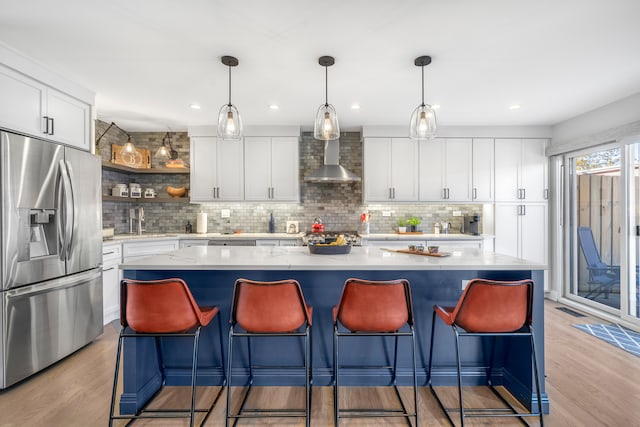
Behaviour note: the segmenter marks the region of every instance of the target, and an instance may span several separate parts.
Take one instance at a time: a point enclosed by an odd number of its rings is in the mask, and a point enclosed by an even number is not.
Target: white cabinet
[[[0,125],[1,127],[34,135],[40,136],[42,131],[42,121],[45,114],[44,110],[46,93],[46,87],[38,82],[8,68],[0,66],[0,107]]]
[[[411,245],[415,246],[419,245],[426,246],[426,240],[387,240],[363,239],[362,245],[365,246],[375,248],[405,249],[407,249]]]
[[[495,252],[526,259],[534,262],[547,263],[548,243],[547,237],[548,231],[548,206],[544,203],[537,204],[495,204]]]
[[[52,140],[86,150],[91,150],[91,105],[28,77],[7,67],[0,65],[0,121],[0,126],[12,130]]]
[[[546,139],[495,139],[495,202],[543,202],[548,198],[547,177],[548,163],[545,153]]]
[[[483,249],[484,240],[443,240],[440,239],[436,240],[427,240],[427,246],[437,246],[446,248],[457,249],[470,248],[479,249]]]
[[[243,143],[220,140],[216,137],[200,136],[191,138],[191,146],[190,159],[191,163],[190,186],[190,201],[195,202],[228,201],[238,201],[243,200]]]
[[[179,248],[179,239],[155,239],[157,240],[147,241],[125,242],[123,244],[123,261],[126,262],[175,250]]]
[[[438,138],[434,140],[420,141],[419,155],[420,181],[420,201],[472,201],[472,140],[468,138]]]
[[[248,201],[299,201],[299,194],[298,137],[245,137],[244,168],[244,181],[245,185],[244,198]]]
[[[475,202],[493,202],[494,198],[494,166],[495,162],[494,153],[494,139],[490,138],[474,138],[472,142],[472,186],[471,199]]]
[[[207,246],[208,244],[208,239],[180,239],[179,246],[179,248],[182,248],[194,246]]]
[[[105,243],[103,246],[103,262],[102,271],[103,293],[103,323],[106,324],[119,318],[119,284],[121,277],[121,272],[118,268],[118,264],[122,261],[122,248],[120,243]]]
[[[407,138],[364,138],[364,202],[396,201],[417,201],[419,196],[418,189],[418,141]]]
[[[47,131],[48,138],[55,140],[62,143],[86,150],[91,150],[91,107],[87,104],[70,96],[51,88],[47,88],[47,100],[46,125],[43,131]]]

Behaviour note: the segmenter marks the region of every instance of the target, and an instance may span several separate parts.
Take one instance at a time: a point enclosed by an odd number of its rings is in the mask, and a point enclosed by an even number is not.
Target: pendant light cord
[[[425,65],[421,66],[422,72],[422,102],[421,106],[425,106],[424,97],[424,66]]]
[[[229,72],[229,99],[228,106],[229,106],[233,105],[231,103],[231,67],[229,64],[228,68]]]
[[[328,106],[328,66],[325,65],[325,106]]]

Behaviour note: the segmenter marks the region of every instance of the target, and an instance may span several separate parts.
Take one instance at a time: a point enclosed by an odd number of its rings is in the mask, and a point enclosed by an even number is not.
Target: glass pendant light
[[[410,121],[410,137],[413,139],[431,139],[435,137],[437,128],[436,117],[435,112],[430,104],[425,104],[424,99],[424,67],[431,63],[431,56],[421,56],[415,59],[414,64],[422,68],[422,102],[413,112]]]
[[[237,58],[230,56],[223,56],[220,61],[225,65],[229,67],[229,104],[223,105],[219,113],[217,131],[218,137],[224,140],[237,141],[242,140],[243,130],[242,122],[238,110],[231,102],[231,67],[236,67],[239,63]]]
[[[128,139],[126,143],[123,146],[120,151],[121,156],[126,154],[130,155],[135,153],[136,151],[135,145],[133,143],[130,135],[127,134]]]
[[[325,103],[319,107],[316,116],[314,127],[314,138],[316,139],[325,141],[338,139],[340,135],[340,131],[337,114],[335,109],[332,105],[328,104],[328,66],[332,66],[335,62],[334,58],[330,56],[323,56],[319,58],[319,64],[325,68]]]
[[[172,142],[171,135],[168,131],[164,137],[162,141],[162,146],[156,151],[155,156],[158,158],[170,159],[174,160],[178,158],[178,152],[172,148]]]

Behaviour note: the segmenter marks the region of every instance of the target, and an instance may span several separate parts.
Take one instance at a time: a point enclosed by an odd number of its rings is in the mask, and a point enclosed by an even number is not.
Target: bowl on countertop
[[[308,246],[311,254],[330,255],[349,254],[351,251],[352,244],[340,245],[335,245],[317,244],[309,243]]]
[[[177,187],[167,186],[166,190],[170,197],[182,197],[184,196],[186,192],[186,188],[184,186],[180,187]]]

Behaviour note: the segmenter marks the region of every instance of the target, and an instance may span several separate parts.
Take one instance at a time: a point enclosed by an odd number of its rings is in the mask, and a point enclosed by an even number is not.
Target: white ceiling
[[[321,55],[333,55],[337,61],[329,70],[329,102],[336,107],[343,130],[364,125],[407,125],[412,111],[420,102],[420,69],[412,63],[417,56],[432,55],[433,63],[425,68],[426,103],[442,105],[437,112],[439,126],[484,125],[552,125],[640,91],[640,0],[549,0],[527,1],[501,0],[385,0],[227,0],[0,0],[0,41],[95,92],[98,118],[132,131],[184,130],[190,125],[214,124],[220,107],[228,101],[228,68],[219,62],[222,55],[235,55],[241,64],[232,70],[232,102],[238,107],[245,125],[299,125],[310,129],[317,109],[324,101],[324,69],[316,62]],[[203,107],[198,111],[188,108],[194,102]],[[353,102],[362,105],[358,111],[350,109]],[[511,104],[521,104],[520,110],[509,110]],[[267,107],[272,103],[280,105],[276,112]]]

